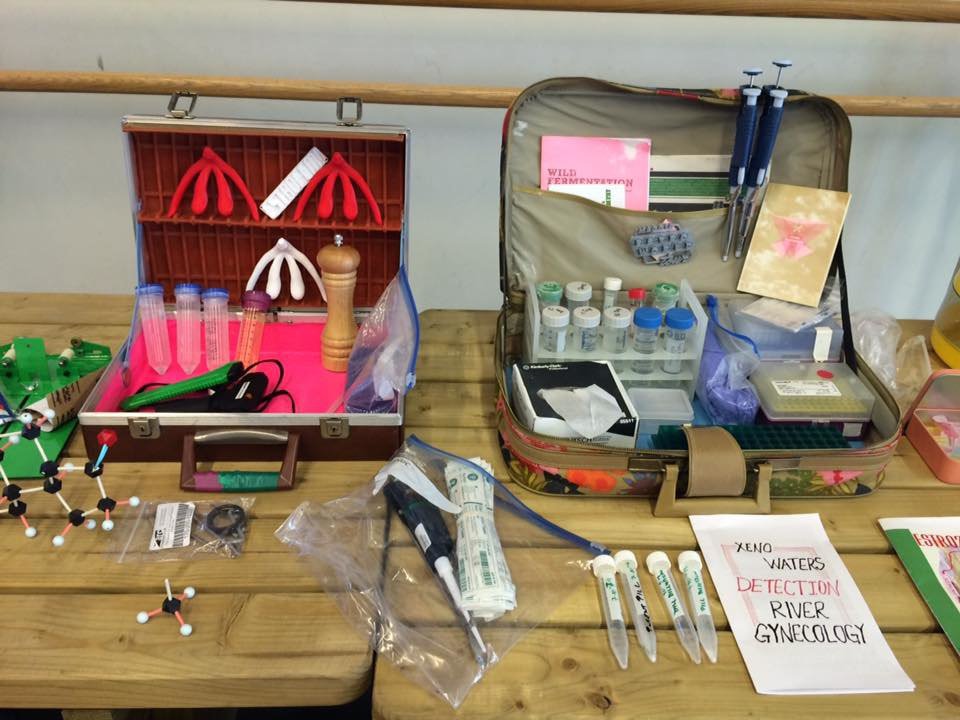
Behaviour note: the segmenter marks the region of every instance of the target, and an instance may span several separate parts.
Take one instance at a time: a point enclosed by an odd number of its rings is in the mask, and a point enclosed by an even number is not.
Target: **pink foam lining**
[[[321,359],[322,333],[325,324],[318,322],[270,322],[265,324],[260,359],[277,359],[283,364],[285,375],[282,387],[294,397],[297,413],[343,412],[342,399],[346,381],[346,373],[331,372],[323,368]],[[135,338],[130,355],[130,383],[124,387],[119,373],[115,375],[103,394],[96,408],[99,412],[117,412],[121,401],[146,384],[179,382],[189,376],[179,367],[176,357],[175,318],[168,318],[168,331],[173,359],[170,367],[164,375],[158,375],[147,362],[145,341],[141,333]],[[273,400],[264,413],[287,413],[291,411],[288,398],[279,397]],[[230,321],[229,328],[231,359],[235,352],[239,333],[240,321]],[[271,379],[271,389],[277,376],[276,368],[271,365],[260,365],[254,371],[264,371]],[[189,375],[198,375],[208,371],[203,352],[200,365]]]

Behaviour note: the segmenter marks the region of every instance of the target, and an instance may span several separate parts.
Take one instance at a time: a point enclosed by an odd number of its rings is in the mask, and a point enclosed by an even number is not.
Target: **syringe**
[[[684,649],[693,661],[699,665],[701,658],[698,637],[679,593],[671,571],[671,563],[668,556],[663,551],[656,551],[649,554],[646,559],[646,563],[648,570],[655,578],[663,600],[667,610],[670,615],[679,640]]]
[[[629,643],[615,576],[617,564],[613,557],[609,555],[598,555],[592,562],[592,570],[598,580],[605,623],[607,628],[608,640],[612,651],[621,669],[626,670],[628,666]]]
[[[718,647],[716,630],[709,604],[702,573],[702,562],[698,553],[694,551],[683,551],[678,557],[678,566],[684,577],[690,603],[690,608],[696,619],[696,627],[700,642],[710,661],[714,663],[717,661]]]
[[[624,591],[639,643],[651,662],[656,662],[656,636],[645,597],[638,574],[638,565],[634,552],[627,550],[621,550],[614,555],[618,570],[624,583]]]

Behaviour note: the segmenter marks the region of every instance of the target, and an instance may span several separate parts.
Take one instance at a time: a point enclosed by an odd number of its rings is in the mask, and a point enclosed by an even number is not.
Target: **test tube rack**
[[[563,353],[550,353],[541,347],[540,311],[534,283],[527,283],[526,290],[524,340],[524,361],[529,362],[568,362],[590,360],[611,362],[624,387],[679,387],[685,390],[692,400],[696,386],[708,322],[707,314],[687,280],[680,281],[678,306],[689,308],[696,318],[696,324],[687,337],[686,350],[680,357],[682,365],[680,373],[666,373],[660,367],[662,360],[677,357],[664,351],[659,343],[657,351],[652,354],[641,354],[632,349],[632,329],[626,352],[615,354],[604,349],[602,339],[604,328],[600,328],[601,338],[595,351],[585,352],[573,348],[573,327],[568,328],[566,348]],[[655,367],[653,372],[641,374],[632,369],[633,360],[653,360]],[[617,302],[628,308],[626,292],[619,292]],[[600,307],[601,293],[595,293],[591,303],[594,307]]]

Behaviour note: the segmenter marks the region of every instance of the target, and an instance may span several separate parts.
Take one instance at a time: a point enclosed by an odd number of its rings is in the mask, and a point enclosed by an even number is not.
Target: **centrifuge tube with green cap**
[[[628,657],[629,651],[628,638],[615,576],[617,565],[613,557],[609,555],[598,555],[592,562],[592,570],[598,580],[609,644],[620,668],[626,670],[628,666]]]
[[[635,629],[639,643],[651,662],[656,662],[656,635],[638,573],[638,564],[635,554],[629,550],[621,550],[614,555],[618,571],[624,583],[624,593]]]
[[[700,643],[712,663],[717,661],[718,650],[717,635],[702,574],[702,562],[698,553],[694,551],[684,551],[678,555],[678,567],[683,574],[688,594],[691,611],[694,615]]]
[[[701,658],[698,637],[679,593],[671,571],[671,563],[667,554],[661,551],[656,551],[649,554],[646,559],[647,568],[656,581],[666,608],[671,618],[679,640],[684,649],[693,661],[699,665]]]

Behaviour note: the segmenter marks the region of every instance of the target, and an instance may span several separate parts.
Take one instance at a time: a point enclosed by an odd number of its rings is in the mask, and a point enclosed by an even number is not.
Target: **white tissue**
[[[562,419],[578,434],[588,439],[592,439],[605,432],[624,415],[615,397],[605,390],[594,384],[585,388],[561,388],[540,390],[539,394]]]

